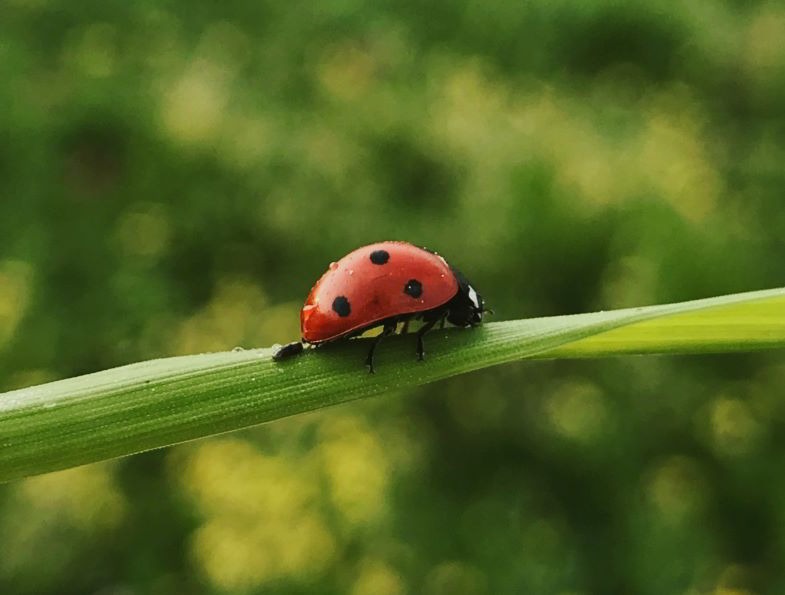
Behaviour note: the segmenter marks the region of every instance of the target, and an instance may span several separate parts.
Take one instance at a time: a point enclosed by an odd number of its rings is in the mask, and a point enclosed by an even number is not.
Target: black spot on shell
[[[332,308],[339,316],[344,317],[348,316],[350,314],[351,310],[350,304],[348,300],[345,296],[339,296],[334,299],[332,304]]]
[[[414,298],[419,298],[422,294],[422,285],[419,281],[415,279],[410,279],[406,284],[403,291],[408,295]]]
[[[389,253],[385,250],[375,250],[370,255],[370,259],[373,264],[379,265],[383,265],[387,263],[389,259]]]

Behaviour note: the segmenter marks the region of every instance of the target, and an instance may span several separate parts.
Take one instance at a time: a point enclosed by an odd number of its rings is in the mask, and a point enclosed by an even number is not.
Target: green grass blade
[[[271,349],[227,352],[153,360],[7,393],[0,395],[0,482],[8,480],[144,451],[264,422],[397,389],[415,386],[485,367],[528,358],[593,357],[638,353],[684,353],[745,351],[785,346],[785,288],[673,304],[586,314],[491,323],[475,329],[449,329],[428,334],[428,360],[422,364],[414,361],[414,337],[390,337],[378,352],[376,375],[368,375],[362,365],[368,342],[358,340],[330,346],[281,363],[271,361]]]

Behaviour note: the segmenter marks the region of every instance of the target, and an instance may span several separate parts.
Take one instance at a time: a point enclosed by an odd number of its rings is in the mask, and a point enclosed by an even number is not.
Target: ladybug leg
[[[446,321],[446,317],[442,317],[440,320],[439,324],[439,328],[442,329],[444,329]]]
[[[403,323],[403,324],[400,335],[401,334],[407,334],[408,332],[409,325],[410,321],[410,319],[406,319]]]
[[[296,341],[283,346],[276,351],[273,355],[272,359],[275,361],[279,361],[302,353],[304,346],[302,342]]]
[[[369,373],[375,373],[373,362],[374,354],[376,348],[378,344],[384,337],[395,333],[397,326],[397,321],[393,320],[393,321],[384,323],[383,331],[375,337],[372,343],[366,359],[366,365],[369,369]]]
[[[424,344],[423,337],[428,331],[432,329],[434,325],[438,322],[438,319],[434,319],[426,322],[423,325],[416,333],[417,341],[417,357],[418,361],[422,361],[424,358]]]

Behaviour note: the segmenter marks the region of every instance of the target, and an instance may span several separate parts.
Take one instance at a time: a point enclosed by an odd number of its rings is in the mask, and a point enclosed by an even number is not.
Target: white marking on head
[[[474,307],[478,309],[480,308],[479,299],[477,293],[473,287],[469,286],[468,287],[468,296]]]

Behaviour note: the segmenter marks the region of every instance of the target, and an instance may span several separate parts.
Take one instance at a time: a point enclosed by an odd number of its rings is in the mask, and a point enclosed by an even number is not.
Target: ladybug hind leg
[[[374,353],[377,346],[381,341],[385,337],[395,333],[397,326],[397,320],[392,320],[384,323],[383,331],[378,335],[374,339],[369,350],[366,360],[366,366],[368,367],[369,373],[375,373],[374,364]]]
[[[272,359],[275,361],[279,361],[302,353],[304,346],[301,341],[296,341],[283,346],[276,351],[273,355]]]

